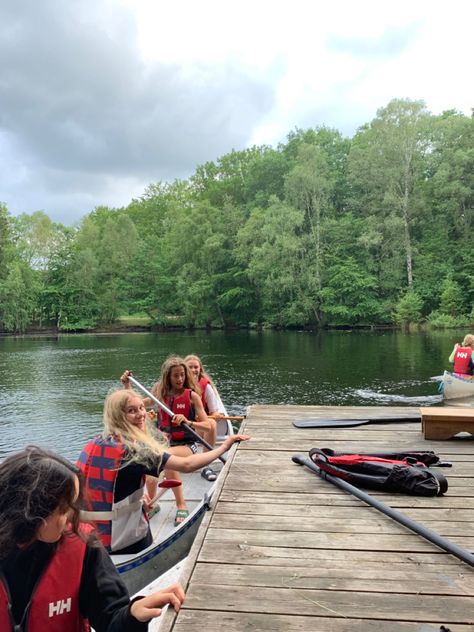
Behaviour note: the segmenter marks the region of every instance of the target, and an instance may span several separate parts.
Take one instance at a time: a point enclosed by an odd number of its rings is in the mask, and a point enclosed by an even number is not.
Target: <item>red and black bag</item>
[[[344,480],[357,487],[376,489],[389,492],[398,492],[424,496],[438,496],[444,494],[448,488],[447,480],[442,474],[429,467],[433,465],[445,465],[434,452],[410,451],[404,451],[373,453],[354,453],[336,452],[330,449],[312,448],[309,453],[310,458],[321,471]]]

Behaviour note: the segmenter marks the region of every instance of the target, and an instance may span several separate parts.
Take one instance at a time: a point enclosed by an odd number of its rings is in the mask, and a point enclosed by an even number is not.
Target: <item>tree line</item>
[[[396,99],[377,111],[375,119],[359,128],[351,139],[328,127],[292,131],[278,147],[262,146],[232,151],[215,161],[198,166],[190,179],[150,184],[142,196],[123,208],[98,207],[73,228],[52,221],[44,211],[13,217],[4,204],[0,204],[0,330],[21,333],[32,327],[53,327],[63,331],[90,329],[114,323],[121,314],[146,313],[155,326],[218,327],[245,326],[302,327],[386,325],[426,322],[438,327],[467,326],[474,322],[474,251],[471,233],[474,209],[474,117],[452,110],[433,116],[422,101]]]

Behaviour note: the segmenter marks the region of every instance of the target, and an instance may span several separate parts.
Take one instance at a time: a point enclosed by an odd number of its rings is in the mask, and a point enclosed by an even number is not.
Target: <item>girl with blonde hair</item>
[[[201,360],[197,355],[191,354],[185,357],[184,360],[198,384],[201,395],[201,400],[206,413],[211,423],[209,430],[203,428],[202,436],[211,446],[215,445],[217,437],[217,421],[227,414],[213,380],[205,370]],[[217,475],[211,467],[207,467],[202,470],[201,475],[207,480],[212,481],[216,479]]]
[[[165,441],[154,436],[148,423],[144,400],[130,388],[110,393],[104,404],[104,428],[102,434],[96,437],[84,447],[77,464],[83,473],[86,481],[86,496],[87,504],[85,518],[93,521],[104,545],[113,553],[136,553],[149,546],[153,542],[145,507],[143,503],[146,476],[158,477],[163,469],[167,478],[174,478],[170,473],[179,472],[190,472],[205,466],[220,456],[232,446],[235,441],[248,439],[245,435],[230,436],[221,446],[209,452],[196,454],[190,451],[180,455],[168,448]]]

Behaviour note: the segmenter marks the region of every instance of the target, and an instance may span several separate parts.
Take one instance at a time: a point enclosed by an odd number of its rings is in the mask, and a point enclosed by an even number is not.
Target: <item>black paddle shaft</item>
[[[306,466],[321,477],[327,480],[343,490],[348,492],[398,522],[412,531],[420,535],[440,548],[462,560],[472,567],[474,567],[474,555],[468,551],[460,547],[405,515],[389,506],[379,501],[356,487],[345,481],[322,471],[313,462],[310,458],[300,454],[292,457],[292,461],[297,464]]]
[[[394,417],[373,417],[354,419],[355,418],[323,419],[298,419],[293,422],[293,425],[298,428],[315,428],[348,427],[352,427],[370,424],[399,423],[404,423],[420,421],[422,416],[419,414],[417,415],[409,415]]]

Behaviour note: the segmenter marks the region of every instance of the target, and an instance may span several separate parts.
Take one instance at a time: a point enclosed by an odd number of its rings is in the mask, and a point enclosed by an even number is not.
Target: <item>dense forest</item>
[[[33,328],[53,327],[63,331],[86,330],[115,323],[126,314],[147,314],[154,326],[221,327],[246,326],[301,327],[428,324],[435,327],[468,326],[474,322],[474,251],[471,231],[474,215],[474,119],[454,110],[435,116],[419,101],[395,100],[379,110],[373,120],[359,128],[352,138],[345,138],[336,130],[324,127],[290,132],[284,144],[236,150],[198,167],[189,180],[150,184],[142,196],[123,208],[98,207],[73,228],[52,222],[44,211],[14,216],[0,203],[0,331],[23,332]]]

